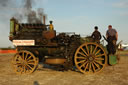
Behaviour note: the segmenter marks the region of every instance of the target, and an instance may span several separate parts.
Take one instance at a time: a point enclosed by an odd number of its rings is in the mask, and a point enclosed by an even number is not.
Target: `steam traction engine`
[[[16,46],[17,52],[13,58],[12,59],[12,66],[15,72],[19,74],[28,74],[33,72],[37,67],[39,62],[42,62],[46,64],[57,66],[57,68],[62,67],[66,70],[71,69],[75,66],[81,72],[86,74],[87,73],[96,73],[102,70],[107,62],[107,57],[106,52],[103,47],[103,46],[94,42],[85,41],[78,35],[74,33],[56,33],[56,31],[54,30],[49,30],[47,25],[43,24],[37,24],[39,23],[33,24],[25,23],[27,24],[21,23],[17,23],[19,22],[15,19],[13,17],[10,21],[10,34],[9,38],[13,43]]]

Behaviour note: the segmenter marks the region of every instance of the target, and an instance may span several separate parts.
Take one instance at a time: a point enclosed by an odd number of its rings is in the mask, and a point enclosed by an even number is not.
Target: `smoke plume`
[[[0,6],[2,7],[6,7],[8,4],[9,0],[0,0]]]
[[[43,16],[47,16],[46,15],[44,12],[43,8],[39,8],[36,10],[33,9],[33,6],[35,6],[37,0],[0,0],[0,9],[2,12],[0,14],[3,12],[8,11],[6,12],[10,11],[13,15],[14,19],[15,18],[20,22],[35,23],[42,23],[43,19]],[[17,4],[18,2],[19,4]],[[20,4],[20,6],[18,5]]]
[[[27,22],[30,23],[42,23],[43,16],[46,16],[44,13],[42,8],[38,8],[37,11],[33,10],[32,8],[32,4],[35,4],[33,0],[25,0],[25,3],[24,8],[25,14],[24,14],[27,18]]]

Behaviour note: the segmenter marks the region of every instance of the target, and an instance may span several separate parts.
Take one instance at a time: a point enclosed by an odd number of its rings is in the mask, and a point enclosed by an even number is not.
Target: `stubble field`
[[[121,52],[120,53],[120,60],[117,65],[111,66],[106,66],[100,73],[96,74],[92,74],[88,75],[82,74],[78,72],[72,71],[67,71],[61,72],[63,71],[57,71],[52,69],[39,67],[34,73],[27,75],[18,75],[14,73],[11,67],[10,62],[10,61],[14,54],[0,54],[0,85],[128,85],[128,51],[123,51]]]

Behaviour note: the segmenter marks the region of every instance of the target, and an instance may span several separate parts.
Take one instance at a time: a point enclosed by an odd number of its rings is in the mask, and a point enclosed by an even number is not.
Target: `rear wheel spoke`
[[[84,60],[80,60],[82,61],[78,61],[77,64],[84,63],[86,61]]]
[[[88,56],[87,52],[82,48],[80,49]]]
[[[86,44],[86,49],[89,55],[89,49],[87,45]]]
[[[91,64],[94,72],[95,72],[95,67],[93,63]]]
[[[81,55],[85,57],[86,57],[86,55],[80,52],[77,53]]]
[[[92,54],[92,49],[93,51],[92,45],[90,45],[90,54]]]
[[[97,63],[98,63],[98,64],[103,66],[103,63],[98,61],[94,61]]]
[[[105,59],[103,58],[94,58],[97,60],[103,61]]]
[[[89,63],[87,63],[84,70],[85,72],[88,67]]]
[[[77,57],[77,59],[87,59],[84,57]]]
[[[91,61],[89,64],[89,72],[91,72]]]
[[[81,65],[80,68],[85,67],[85,66],[88,62],[87,61]]]
[[[93,54],[95,54],[95,52],[98,46],[96,44],[95,50],[94,48]]]
[[[100,49],[95,53],[96,56],[99,52],[100,54],[101,49]]]
[[[104,54],[100,54],[98,55],[94,56],[96,57],[101,57],[106,55]]]
[[[94,62],[92,63],[99,69],[100,68],[99,65]]]

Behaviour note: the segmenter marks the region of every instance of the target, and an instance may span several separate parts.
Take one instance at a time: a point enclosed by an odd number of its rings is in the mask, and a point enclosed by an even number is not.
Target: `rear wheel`
[[[103,47],[100,45],[96,43],[90,42],[86,43],[85,43],[80,46],[76,51],[74,59],[76,67],[77,67],[79,71],[86,74],[87,73],[96,73],[100,71],[104,68],[106,63],[107,63],[107,56],[105,51]]]
[[[12,62],[11,63],[14,70],[17,74],[29,74],[33,72],[36,68],[38,64],[38,58],[35,57],[32,53],[28,51],[23,50],[21,51],[20,51],[17,53],[15,55],[12,59]]]

